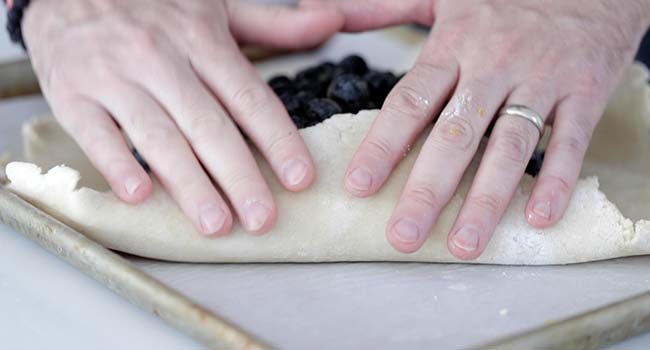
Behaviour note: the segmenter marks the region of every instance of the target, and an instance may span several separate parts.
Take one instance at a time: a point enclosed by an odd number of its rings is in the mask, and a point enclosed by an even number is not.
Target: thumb
[[[310,48],[321,44],[341,29],[344,23],[344,18],[335,2],[315,0],[301,0],[298,5],[290,6],[259,4],[252,1],[233,0],[228,2],[228,6],[230,22],[230,30],[237,41],[241,44],[250,44],[267,48],[295,50]]]
[[[370,30],[403,24],[413,23],[417,23],[425,25],[432,25],[434,19],[433,0],[337,0],[340,9],[345,19],[345,23],[343,27],[343,31],[350,32],[356,32]]]

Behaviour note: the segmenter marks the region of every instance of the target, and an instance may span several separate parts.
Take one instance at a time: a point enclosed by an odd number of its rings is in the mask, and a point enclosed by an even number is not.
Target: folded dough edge
[[[462,262],[449,254],[446,245],[446,237],[476,169],[476,159],[470,167],[458,191],[441,215],[423,248],[415,254],[397,253],[385,240],[385,225],[422,143],[422,137],[402,162],[381,191],[371,198],[362,199],[349,196],[342,187],[345,166],[376,116],[377,111],[363,111],[356,115],[338,115],[317,126],[301,130],[302,135],[313,154],[319,177],[309,190],[299,193],[286,192],[275,180],[269,168],[258,155],[258,160],[275,196],[279,214],[278,222],[272,231],[260,237],[250,235],[237,226],[231,234],[223,238],[211,239],[200,236],[171,199],[156,182],[153,196],[141,205],[134,206],[121,202],[111,193],[77,186],[81,177],[78,171],[66,166],[56,166],[44,175],[35,164],[14,162],[6,167],[10,190],[109,248],[141,256],[166,260],[196,262],[313,262],[336,261],[393,261]],[[555,226],[543,230],[530,227],[524,217],[524,207],[534,181],[531,177],[525,176],[484,254],[472,263],[539,265],[544,264],[565,264],[650,253],[650,223],[646,221],[633,222],[625,218],[617,208],[598,188],[598,180],[594,177],[580,179],[564,218]]]

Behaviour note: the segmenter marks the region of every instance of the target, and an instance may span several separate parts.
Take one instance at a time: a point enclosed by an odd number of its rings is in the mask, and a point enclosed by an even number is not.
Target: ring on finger
[[[525,119],[529,121],[536,127],[540,134],[540,138],[544,133],[544,120],[539,113],[528,107],[524,105],[515,104],[511,104],[503,107],[499,112],[498,116],[499,118],[507,115],[519,117]]]

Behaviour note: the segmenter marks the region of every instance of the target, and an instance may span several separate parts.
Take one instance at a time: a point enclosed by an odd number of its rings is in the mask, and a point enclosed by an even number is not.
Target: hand
[[[355,31],[408,22],[418,22],[432,25],[432,31],[415,65],[389,95],[371,129],[353,158],[346,173],[346,189],[353,194],[363,197],[377,192],[418,134],[437,117],[437,122],[422,148],[387,227],[387,239],[399,252],[416,252],[422,245],[441,212],[454,193],[466,168],[476,152],[482,135],[502,105],[523,104],[540,114],[553,126],[543,165],[524,213],[530,225],[540,228],[551,226],[562,217],[576,183],[591,135],[624,68],[631,61],[650,18],[650,2],[638,0],[621,2],[613,0],[523,0],[513,1],[481,0],[393,1],[373,0],[362,2],[342,2],[341,7],[346,16],[345,30]],[[539,138],[538,130],[528,120],[505,115],[496,122],[474,180],[449,235],[448,246],[452,254],[461,259],[474,259],[482,253],[513,195]]]
[[[282,104],[239,50],[238,43],[256,44],[283,49],[296,49],[310,47],[325,40],[339,29],[343,19],[335,7],[318,1],[304,1],[296,8],[258,5],[248,1],[200,0],[187,1],[181,0],[38,0],[32,2],[26,13],[23,24],[25,40],[43,91],[56,117],[67,132],[74,137],[119,198],[130,203],[142,203],[152,192],[152,180],[133,157],[116,123],[127,134],[160,181],[201,233],[208,235],[226,234],[231,228],[233,219],[226,197],[246,229],[258,233],[266,231],[275,222],[276,208],[271,193],[236,125],[244,131],[271,165],[280,182],[290,191],[300,191],[309,186],[314,177],[314,167],[308,151]]]

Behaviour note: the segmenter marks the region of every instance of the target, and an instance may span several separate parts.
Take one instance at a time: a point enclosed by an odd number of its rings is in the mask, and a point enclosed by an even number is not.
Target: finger
[[[297,191],[307,188],[314,179],[314,167],[311,156],[298,131],[280,100],[259,76],[241,53],[233,45],[231,49],[215,58],[200,56],[194,58],[194,67],[224,104],[235,120],[255,144],[270,164],[279,180],[288,190]]]
[[[458,258],[466,260],[478,257],[485,248],[513,196],[541,134],[532,122],[517,116],[503,115],[497,119],[480,164],[462,207],[449,234],[448,247],[451,253]],[[542,84],[531,83],[517,88],[510,96],[505,105],[519,104],[527,106],[546,119],[554,105],[557,97]]]
[[[409,0],[393,1],[395,0],[365,0],[359,1],[337,0],[345,19],[345,24],[343,30],[352,32],[372,30],[402,24],[418,23],[425,25],[431,25],[434,18],[434,14],[433,1]]]
[[[232,216],[227,205],[203,170],[188,144],[167,113],[151,96],[136,86],[125,83],[112,84],[110,89],[99,88],[95,96],[105,105],[127,133],[137,149],[147,162],[162,184],[194,224],[199,232],[206,235],[221,235],[230,231],[232,224]]]
[[[387,236],[390,243],[399,251],[407,253],[416,251],[421,247],[442,209],[451,198],[457,187],[464,172],[476,151],[483,133],[489,124],[490,120],[506,97],[509,87],[500,78],[481,80],[477,80],[478,75],[469,73],[465,76],[462,76],[455,93],[439,118],[421,150],[388,225]],[[489,85],[481,81],[490,81]]]
[[[528,221],[532,226],[541,228],[550,227],[559,221],[567,208],[573,190],[578,179],[586,151],[594,129],[604,110],[604,106],[585,97],[570,96],[560,101],[556,108],[551,137],[547,146],[542,167],[526,207],[526,216]]]
[[[230,16],[230,30],[239,43],[252,44],[265,47],[294,50],[310,48],[320,44],[337,32],[343,26],[343,17],[335,3],[321,1],[300,1],[298,5],[293,7],[277,5],[259,4],[252,1],[231,0],[227,3]]]
[[[126,202],[134,204],[142,202],[149,197],[152,191],[152,183],[150,178],[133,156],[122,135],[107,111],[88,99],[78,97],[72,100],[52,104],[56,114],[66,117],[58,119],[65,130],[74,137],[93,165],[104,177],[117,197]]]
[[[436,56],[428,57],[423,55],[409,72],[404,76],[390,93],[372,126],[353,157],[346,172],[345,185],[347,191],[357,196],[363,197],[371,195],[378,191],[419,134],[442,108],[458,79],[458,66],[454,59],[443,55],[432,43],[432,47],[426,48],[422,52],[435,52]]]
[[[274,224],[276,216],[276,208],[270,191],[257,165],[251,152],[239,131],[220,104],[197,76],[187,61],[170,55],[166,60],[150,60],[151,64],[140,71],[140,82],[163,105],[191,145],[196,155],[230,200],[244,227],[250,232],[259,233],[265,232]]]

